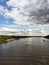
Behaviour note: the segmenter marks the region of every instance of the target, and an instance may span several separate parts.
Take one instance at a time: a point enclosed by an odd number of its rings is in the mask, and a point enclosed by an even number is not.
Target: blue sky
[[[6,28],[19,30],[26,29],[32,29],[32,31],[34,31],[41,28],[42,29],[45,31],[49,33],[49,0],[0,0],[0,28]]]

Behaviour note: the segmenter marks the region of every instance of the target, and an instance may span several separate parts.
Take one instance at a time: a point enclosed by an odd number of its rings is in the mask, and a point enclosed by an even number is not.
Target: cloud
[[[49,0],[9,0],[6,2],[7,6],[12,8],[13,9],[9,10],[2,6],[0,6],[0,15],[2,15],[7,18],[12,18],[14,20],[13,23],[19,25],[26,25],[30,26],[35,25],[42,25],[49,24]]]
[[[10,18],[14,20],[13,24],[14,23],[18,25],[18,24],[22,25],[20,24],[27,25],[31,25],[29,24],[31,23],[27,22],[28,16],[25,16],[25,14],[27,15],[29,13],[26,12],[24,13],[23,7],[22,9],[21,7],[19,11],[18,8],[12,8],[12,10],[10,11],[2,6],[0,4],[0,15],[3,15],[4,17],[9,19]]]
[[[10,1],[7,1],[7,5],[9,6],[16,7],[21,7],[19,8],[26,6],[24,5],[28,5],[28,0],[14,0],[16,1],[12,0],[8,0]]]
[[[29,18],[28,22],[29,21],[31,21],[36,23],[37,24],[44,24],[49,23],[49,1],[47,0],[40,0],[42,1],[38,0],[33,4],[33,1],[31,5],[30,3],[30,7],[32,5],[31,9],[29,9],[29,13],[30,13]],[[29,8],[29,6],[27,7]]]
[[[21,18],[22,20],[21,21],[24,24],[22,21],[25,21],[25,23],[29,23],[33,25],[33,24],[46,24],[46,23],[49,23],[49,0],[41,0],[41,1],[40,0],[31,0],[31,1],[30,0],[21,0],[21,3],[20,0],[14,1],[14,0],[9,0],[7,3],[8,6],[17,7],[20,8],[19,13],[18,13],[20,18],[17,18],[20,19]],[[20,22],[19,20],[18,20]],[[15,11],[15,10],[14,10]],[[21,16],[20,16],[21,15]],[[17,16],[16,16],[17,17]],[[21,17],[22,17],[22,18]],[[15,19],[16,20],[16,19]],[[26,19],[26,20],[25,20]]]
[[[6,27],[2,27],[1,26],[0,31],[5,32],[3,31],[7,32],[7,31],[11,32],[15,31],[14,32],[19,30],[15,29],[14,29]]]
[[[13,29],[6,27],[1,27],[0,30],[0,35],[8,35],[6,34],[11,35],[17,35],[17,33],[15,33],[19,31],[17,29]]]
[[[0,4],[0,14],[1,16],[4,12],[4,6],[3,8]]]
[[[1,27],[0,30],[0,35],[8,35],[6,34],[11,35],[25,35],[24,32],[19,31],[19,30],[6,27]],[[39,29],[35,29],[35,31],[31,30],[33,29],[27,28],[29,29],[25,29],[26,32],[25,32],[28,36],[29,32],[27,33],[27,31],[34,31],[33,32],[31,35],[32,35],[35,36],[33,35],[37,36],[42,35],[40,36],[44,35],[44,36],[48,34],[49,34],[49,33],[44,30],[43,28]],[[22,31],[24,31],[23,29]]]

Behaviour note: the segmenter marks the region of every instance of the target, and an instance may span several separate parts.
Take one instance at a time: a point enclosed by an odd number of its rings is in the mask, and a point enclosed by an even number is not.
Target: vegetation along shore
[[[8,36],[4,35],[0,35],[0,43],[5,43],[13,40],[20,39],[15,36],[10,36],[6,35]]]

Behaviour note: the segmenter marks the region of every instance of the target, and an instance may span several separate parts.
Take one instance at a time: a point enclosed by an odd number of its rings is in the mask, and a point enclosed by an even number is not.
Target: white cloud
[[[12,10],[10,12],[5,13],[5,16],[12,18],[15,21],[12,23],[19,24],[19,25],[31,25],[32,24],[32,22],[28,22],[29,16],[28,16],[29,15],[29,12],[25,10],[26,8],[24,8],[24,7],[29,5],[29,0],[16,0],[14,1],[14,0],[10,0],[6,2],[6,3],[8,6],[12,6]],[[18,8],[19,8],[19,11]],[[27,9],[29,9],[27,8]]]
[[[49,15],[46,16],[46,18],[42,16],[40,16],[40,12],[37,11],[41,8],[45,9],[44,8],[44,4],[43,6],[42,2],[45,2],[42,0],[40,1],[41,0],[10,0],[6,2],[7,6],[10,7],[11,5],[12,9],[10,10],[9,10],[3,6],[0,5],[0,15],[2,15],[6,18],[12,18],[14,20],[13,23],[16,24],[16,25],[11,25],[11,27],[15,27],[17,25],[22,25],[27,25],[31,28],[36,27],[34,29],[38,27],[39,28],[49,27],[49,24],[48,23],[43,25],[41,24],[37,24],[39,23],[37,22],[42,23],[44,22],[40,22],[44,20],[45,22],[45,19],[49,19]],[[9,28],[5,27],[1,28],[0,30],[10,31],[14,31],[14,29],[11,29],[10,26],[9,24]],[[38,17],[39,19],[38,15],[39,14],[41,20],[37,20]],[[42,3],[43,7],[41,7],[41,5]],[[40,2],[38,4],[38,1]],[[44,11],[46,10],[42,10]],[[47,12],[48,12],[48,11],[47,10]],[[37,15],[36,16],[36,14],[37,14]],[[43,13],[43,15],[44,15],[44,14]],[[4,22],[4,21],[3,20],[3,22]],[[8,21],[7,22],[8,24]],[[15,28],[15,30],[16,30],[16,29]]]
[[[41,0],[41,1],[40,0],[10,0],[6,2],[6,3],[8,6],[12,6],[13,7],[12,11],[11,11],[9,16],[12,17],[14,19],[16,23],[18,22],[18,24],[22,23],[23,24],[24,21],[25,23],[31,23],[31,24],[44,24],[44,23],[47,23],[48,20],[49,19],[49,16],[48,19],[46,17],[47,17],[47,15],[46,12],[49,12],[47,11],[48,10],[49,3],[48,0],[47,1],[46,0],[44,1],[44,0]],[[41,14],[40,14],[40,11],[42,9]],[[20,8],[16,10],[16,8]],[[44,9],[47,8],[47,10]],[[44,14],[46,14],[46,16]],[[8,14],[7,15],[8,16]],[[42,13],[43,13],[43,14]],[[14,15],[13,14],[14,14]],[[42,14],[42,15],[41,14]],[[44,16],[43,15],[44,15]],[[43,17],[42,17],[43,16]]]
[[[12,11],[8,12],[5,13],[5,16],[12,18],[14,21],[14,23],[19,24],[27,24],[27,22],[28,16],[22,16],[24,15],[20,14],[20,10],[19,12],[16,8],[13,8]]]
[[[43,0],[40,1],[40,0],[31,0],[31,1],[30,0],[9,0],[9,1],[7,1],[6,3],[8,7],[12,6],[12,10],[9,10],[5,8],[3,6],[0,6],[0,15],[4,15],[4,17],[6,17],[6,18],[12,18],[15,21],[13,23],[18,24],[18,25],[29,25],[29,26],[35,25],[39,23],[43,23],[43,22],[40,22],[44,20],[45,21],[45,19],[43,19],[43,17],[42,18],[40,17],[41,20],[37,20],[37,18],[36,15],[33,15],[37,10],[40,9],[42,2],[44,2]],[[31,12],[34,12],[34,13],[31,13]],[[47,17],[49,18],[49,15]],[[42,24],[39,24],[39,25],[42,25]],[[48,26],[44,24],[45,26]],[[38,3],[38,1],[40,2]],[[38,12],[36,14],[38,14]],[[40,12],[39,12],[40,13]],[[45,17],[44,17],[45,18]]]
[[[22,25],[20,24],[25,25],[29,25],[34,24],[36,23],[32,20],[33,21],[28,21],[29,17],[30,16],[27,16],[31,14],[27,11],[30,11],[32,8],[33,7],[29,5],[32,5],[30,4],[34,2],[34,6],[36,1],[32,0],[32,2],[29,0],[14,0],[16,1],[12,0],[10,0],[5,3],[9,6],[12,6],[13,7],[11,11],[6,13],[5,16],[10,17],[13,19],[14,19],[14,23],[17,24],[18,24]],[[28,6],[28,8],[25,7]],[[34,7],[36,10],[35,6]],[[19,7],[19,11],[18,9]],[[33,10],[34,10],[34,9],[33,8]]]
[[[13,23],[21,25],[30,25],[30,23],[26,20],[28,20],[28,16],[24,16],[27,15],[28,13],[23,11],[25,10],[22,8],[19,10],[16,8],[12,8],[12,10],[10,12],[7,8],[6,10],[3,6],[0,6],[0,15],[2,15],[6,18],[11,18],[15,21]],[[23,15],[24,13],[25,15]]]
[[[9,12],[6,8],[0,5],[0,15],[2,15],[6,17],[4,18],[9,18],[9,17],[5,15],[5,14]]]
[[[23,6],[28,5],[28,0],[10,0],[7,2],[8,6],[19,7],[25,7]]]
[[[5,32],[3,31],[7,32],[10,31],[8,32],[13,32],[20,31],[18,29],[14,29],[6,27],[2,27],[1,26],[0,31]]]
[[[0,14],[1,16],[4,12],[4,6],[3,8],[0,4]]]

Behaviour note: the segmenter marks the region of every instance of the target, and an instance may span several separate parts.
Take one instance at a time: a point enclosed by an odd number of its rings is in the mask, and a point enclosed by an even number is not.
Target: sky
[[[2,29],[11,30],[11,29],[16,30],[20,30],[27,29],[25,30],[29,29],[32,29],[32,31],[39,30],[37,29],[42,29],[48,33],[49,35],[49,0],[0,0],[0,31]]]

